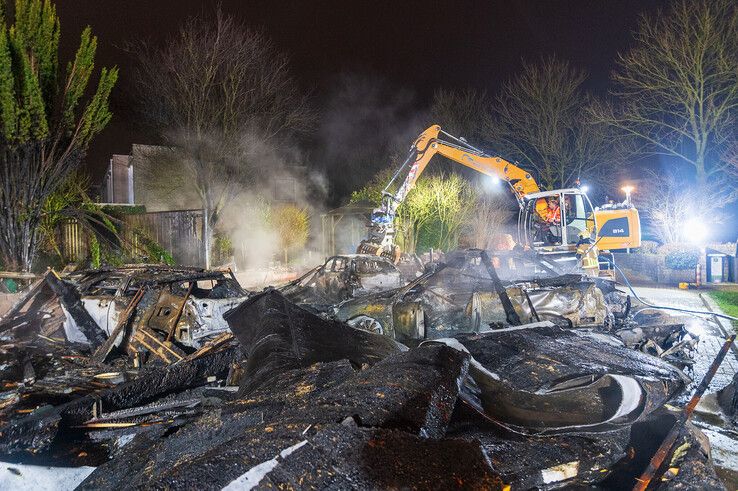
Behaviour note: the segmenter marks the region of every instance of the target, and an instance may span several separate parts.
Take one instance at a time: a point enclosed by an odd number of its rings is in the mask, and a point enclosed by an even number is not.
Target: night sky
[[[668,2],[651,0],[507,1],[452,2],[368,1],[225,1],[221,3],[223,11],[241,18],[247,25],[260,28],[291,58],[293,71],[302,86],[311,92],[317,105],[330,93],[340,74],[359,73],[375,76],[390,86],[409,91],[413,96],[411,104],[426,107],[435,88],[473,87],[494,93],[501,82],[516,74],[523,59],[536,60],[542,56],[554,54],[590,72],[589,89],[605,92],[608,76],[617,52],[628,47],[639,14],[663,6]],[[86,165],[96,181],[100,179],[111,153],[128,153],[132,143],[154,143],[137,124],[129,84],[133,59],[122,49],[127,43],[145,40],[156,45],[175,32],[182,21],[191,16],[215,12],[217,2],[186,0],[58,0],[57,6],[62,28],[62,57],[66,61],[77,45],[79,33],[85,25],[91,25],[98,38],[98,66],[118,65],[121,70],[121,78],[112,100],[113,122],[92,144]]]

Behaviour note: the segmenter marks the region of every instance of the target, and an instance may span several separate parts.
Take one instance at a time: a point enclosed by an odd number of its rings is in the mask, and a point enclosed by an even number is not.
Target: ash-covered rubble
[[[239,304],[222,317],[228,328],[204,326],[209,336],[167,339],[172,323],[159,330],[146,324],[159,303],[133,297],[121,308],[113,330],[100,328],[101,340],[79,343],[61,338],[64,320],[33,311],[57,302],[64,318],[78,312],[86,291],[82,283],[66,280],[72,301],[41,287],[0,324],[4,361],[0,417],[0,451],[3,461],[96,467],[79,489],[188,488],[207,489],[302,488],[381,489],[391,488],[444,489],[450,488],[517,489],[587,486],[615,489],[632,486],[676,419],[671,404],[691,382],[681,369],[688,366],[689,338],[667,317],[635,323],[627,296],[610,283],[575,275],[524,276],[523,280],[510,279],[511,263],[475,250],[447,256],[448,262],[399,289],[367,294],[335,304],[296,304],[276,289],[250,295],[235,286],[223,298]],[[698,429],[684,425],[664,479],[654,482],[654,489],[723,488],[712,467],[708,446]],[[160,343],[138,353],[129,347],[136,329],[150,329]],[[183,281],[148,283],[149,290],[160,284],[159,299]],[[364,310],[342,315],[353,302],[361,302]],[[413,318],[404,310],[410,302],[419,307]],[[168,362],[164,346],[181,355]]]
[[[229,340],[234,343],[222,314],[248,297],[231,275],[217,271],[141,266],[127,268],[78,272],[61,277],[51,271],[33,285],[0,320],[0,376],[2,380],[0,399],[0,422],[3,426],[0,452],[14,454],[21,452],[42,453],[51,460],[59,458],[60,450],[51,445],[55,439],[67,441],[66,432],[132,427],[195,410],[201,404],[192,401],[182,404],[161,399],[172,393],[195,387],[224,370],[229,371],[235,350],[228,351]],[[159,401],[162,407],[140,408],[127,414],[116,411]],[[83,451],[78,461],[83,463],[95,458]],[[169,371],[163,367],[176,363]]]

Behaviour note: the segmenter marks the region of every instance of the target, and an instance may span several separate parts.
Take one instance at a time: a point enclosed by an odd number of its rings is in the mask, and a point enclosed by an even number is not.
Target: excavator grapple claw
[[[382,245],[367,241],[362,241],[358,247],[356,252],[359,254],[366,254],[378,256],[386,258],[396,264],[399,260],[401,256],[401,251],[398,245],[392,245],[389,247],[383,247]]]

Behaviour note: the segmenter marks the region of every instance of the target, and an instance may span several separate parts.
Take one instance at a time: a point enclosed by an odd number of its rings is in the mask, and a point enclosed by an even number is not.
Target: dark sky
[[[329,91],[338,74],[359,72],[379,75],[393,85],[413,90],[418,105],[426,103],[436,87],[461,88],[469,86],[494,92],[501,82],[515,74],[522,59],[534,60],[543,55],[555,54],[589,71],[591,89],[604,91],[616,52],[628,47],[639,13],[661,7],[668,2],[651,0],[424,1],[285,1],[225,0],[221,2],[224,12],[236,15],[249,25],[262,28],[280,48],[290,55],[294,72],[303,86],[311,90],[318,100]],[[142,40],[158,43],[173,33],[187,17],[215,11],[215,1],[175,0],[57,0],[57,9],[61,18],[63,55],[69,56],[77,43],[80,30],[90,24],[98,38],[98,66],[119,65],[122,79],[113,96],[114,121],[94,143],[88,156],[88,167],[97,181],[111,153],[128,153],[132,142],[152,143],[138,126],[130,108],[133,103],[127,90],[132,61],[121,48],[127,42]]]

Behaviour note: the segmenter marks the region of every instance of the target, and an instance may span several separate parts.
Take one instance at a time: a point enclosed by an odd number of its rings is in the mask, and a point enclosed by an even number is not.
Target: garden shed
[[[735,282],[735,256],[723,252],[716,249],[705,248],[706,260],[706,264],[705,279],[707,283],[714,283]]]

